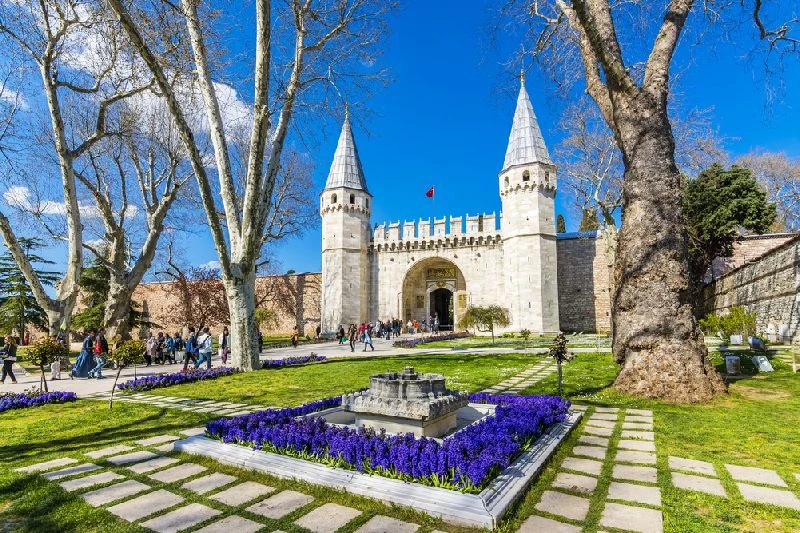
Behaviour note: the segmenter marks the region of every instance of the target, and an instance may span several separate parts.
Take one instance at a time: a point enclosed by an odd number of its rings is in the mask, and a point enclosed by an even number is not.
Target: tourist
[[[439,332],[440,323],[438,315],[438,312],[434,318],[433,324],[433,328],[434,332],[438,334]]]
[[[391,339],[392,329],[391,321],[387,321],[385,327],[386,339],[387,341]]]
[[[196,364],[198,359],[197,356],[197,338],[195,334],[195,329],[191,326],[188,331],[188,336],[185,345],[184,365],[183,369],[184,373],[188,368],[188,364],[190,359]]]
[[[293,331],[291,337],[291,343],[294,348],[298,348],[298,327],[294,325]]]
[[[346,338],[344,329],[342,325],[339,325],[337,332],[338,341],[339,345],[343,344]]]
[[[208,327],[204,327],[202,333],[197,338],[197,348],[199,356],[195,364],[195,369],[199,368],[204,360],[206,363],[206,368],[211,369],[211,357],[213,345],[213,337],[210,335]]]
[[[164,351],[165,349],[165,338],[163,332],[159,332],[156,338],[155,359],[156,364],[166,364],[166,359]]]
[[[355,324],[353,322],[350,326],[348,334],[349,342],[351,348],[351,352],[354,352],[355,345],[358,338],[358,330]]]
[[[94,366],[92,363],[92,354],[94,346],[95,334],[95,330],[90,330],[85,336],[80,353],[75,364],[70,372],[71,379],[78,378],[87,378],[90,369]]]
[[[407,328],[407,333],[412,334],[414,333],[413,328],[413,322],[409,319],[406,326]]]
[[[177,362],[178,360],[183,361],[185,356],[185,343],[180,332],[176,332],[173,338],[173,344],[174,352],[173,361]]]
[[[51,373],[51,381],[56,380],[61,380],[61,373],[60,375],[61,368],[61,363],[60,358],[56,358],[50,365]],[[57,336],[50,336],[51,341],[57,342]]]
[[[367,346],[371,347],[372,351],[374,351],[374,348],[370,334],[369,328],[364,329],[363,343],[364,341],[364,350],[362,351],[366,352],[367,350]]]
[[[166,333],[164,341],[164,357],[169,360],[171,364],[175,364],[175,353],[174,340],[169,333]]]
[[[321,326],[319,325],[317,325],[315,329],[315,341],[319,341],[321,333]]]
[[[229,331],[227,326],[225,326],[222,332],[219,336],[218,341],[218,348],[220,357],[223,365],[227,364],[228,356],[230,351],[229,340]]]
[[[95,366],[89,371],[87,377],[90,378],[103,379],[102,370],[105,365],[105,357],[108,352],[108,344],[105,338],[103,330],[99,330],[93,349]]]
[[[4,384],[6,377],[8,376],[12,379],[12,384],[17,384],[16,378],[13,372],[13,364],[17,361],[16,356],[17,348],[12,337],[6,335],[4,346],[0,350],[0,355],[3,361],[2,376],[0,383]]]
[[[263,333],[262,333],[259,328],[258,335],[258,345],[259,355],[263,350]]]
[[[148,338],[147,337],[146,346],[145,359],[147,367],[151,366],[155,358],[157,346],[157,341],[155,337],[151,331]],[[157,359],[154,361],[157,363]]]
[[[30,334],[26,329],[24,336],[23,345],[28,346],[30,343]]]

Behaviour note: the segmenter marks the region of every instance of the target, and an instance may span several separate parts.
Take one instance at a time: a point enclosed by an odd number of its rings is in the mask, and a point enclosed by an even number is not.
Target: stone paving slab
[[[105,460],[119,466],[133,463],[140,462],[158,457],[158,455],[149,451],[137,451],[131,453],[110,457]]]
[[[153,449],[159,452],[166,453],[172,452],[174,449],[173,443],[172,442],[161,445],[153,447]]]
[[[619,412],[619,408],[613,407],[596,407],[594,412],[601,413],[617,413]]]
[[[151,488],[149,486],[134,480],[128,480],[83,494],[82,497],[89,505],[96,507],[137,494]]]
[[[188,437],[198,435],[204,434],[205,432],[205,427],[196,427],[180,431],[180,433]]]
[[[175,458],[165,457],[156,457],[156,458],[146,461],[140,463],[136,463],[126,468],[132,471],[140,474],[163,468],[179,462],[179,460]]]
[[[42,474],[44,478],[51,481],[73,476],[97,470],[101,469],[101,467],[97,465],[89,463],[79,465],[70,467],[63,469]]]
[[[661,511],[639,507],[634,507],[616,503],[607,503],[602,513],[600,521],[601,526],[622,529],[643,533],[661,533],[663,530],[663,517]]]
[[[84,454],[91,458],[96,459],[129,451],[135,449],[131,446],[125,445],[118,445],[109,447],[89,452]]]
[[[235,476],[217,472],[212,474],[195,479],[182,485],[183,489],[189,490],[198,494],[203,494],[232,483],[239,479]]]
[[[637,451],[655,452],[656,451],[654,442],[650,441],[641,440],[625,439],[621,439],[618,443],[618,447],[622,449]]]
[[[594,420],[590,419],[585,423],[589,426],[611,429],[615,428],[616,422],[605,420]]]
[[[535,508],[540,511],[559,516],[575,520],[583,520],[586,516],[589,510],[590,500],[580,497],[554,491],[548,490],[542,493],[541,500],[536,504]]]
[[[579,445],[574,447],[572,451],[573,455],[580,456],[590,457],[602,460],[606,457],[607,448],[595,446],[583,446]]]
[[[785,481],[773,470],[764,469],[760,468],[731,465],[726,464],[725,467],[736,481],[746,481],[783,487],[788,487]]]
[[[29,473],[34,473],[53,469],[71,464],[78,463],[78,460],[71,458],[60,458],[44,462],[35,464],[15,469],[16,472]]]
[[[62,482],[59,485],[65,490],[71,492],[97,485],[103,484],[122,479],[125,477],[113,472],[104,472],[101,473]]]
[[[626,415],[623,422],[634,423],[642,423],[653,424],[653,417],[651,416],[627,415]]]
[[[728,497],[720,480],[701,476],[698,476],[676,472],[671,472],[673,486],[681,489],[704,493],[724,497]]]
[[[590,459],[580,459],[582,458],[567,457],[562,463],[561,467],[567,469],[571,470],[596,476],[599,476],[602,468],[602,462]]]
[[[588,476],[563,472],[559,472],[552,484],[552,487],[590,494],[596,489],[597,483],[597,478]]]
[[[635,415],[652,416],[653,414],[654,413],[650,410],[632,409],[627,409],[627,414],[631,415]]]
[[[595,413],[589,417],[589,420],[599,420],[614,421],[616,422],[618,418],[618,414],[608,413]]]
[[[194,503],[189,505],[151,519],[140,524],[143,527],[151,529],[159,533],[174,533],[186,529],[220,514],[220,511],[197,503]]]
[[[165,490],[161,489],[118,504],[106,509],[113,514],[129,522],[132,522],[174,506],[183,501],[183,497]]]
[[[238,506],[270,493],[274,492],[275,488],[251,481],[247,481],[217,493],[208,497],[228,506]]]
[[[616,455],[615,460],[618,462],[624,462],[640,464],[656,464],[656,454],[651,452],[646,452],[623,450],[619,450]]]
[[[258,523],[243,517],[232,515],[215,522],[195,531],[194,533],[255,533],[264,528],[263,524]]]
[[[598,436],[610,437],[613,433],[613,428],[604,428],[589,426],[585,426],[583,430],[585,434],[590,434]]]
[[[560,522],[539,516],[533,515],[528,518],[519,528],[518,533],[581,533],[583,528],[576,526]]]
[[[333,533],[344,526],[363,513],[359,510],[333,503],[327,503],[315,509],[307,514],[296,520],[296,524],[315,533]]]
[[[357,529],[355,533],[414,533],[419,529],[419,525],[402,521],[381,515],[376,515],[367,522]]]
[[[630,502],[646,504],[661,507],[661,497],[660,488],[653,486],[646,486],[628,483],[612,481],[609,486],[608,493],[608,499],[622,500]]]
[[[657,483],[657,471],[655,467],[638,466],[634,466],[615,464],[612,470],[612,478],[622,480],[628,480],[652,483]]]
[[[623,422],[622,429],[627,430],[646,430],[653,431],[653,423],[643,423],[627,422]]]
[[[201,465],[194,463],[186,463],[152,474],[148,476],[154,480],[166,483],[170,483],[182,480],[196,475],[207,470],[207,468]]]
[[[148,446],[161,444],[172,441],[179,440],[179,437],[171,435],[159,435],[148,438],[135,441],[137,445],[138,444],[142,446]]]
[[[572,410],[577,411],[585,411],[589,408],[585,405],[580,405],[572,404],[571,407]]]
[[[654,441],[654,432],[650,431],[643,431],[625,430],[621,430],[621,437],[625,439],[634,439]]]
[[[289,514],[295,510],[308,504],[314,500],[312,496],[289,490],[285,490],[267,499],[248,507],[247,511],[269,518],[275,519],[279,519]]]
[[[718,477],[713,464],[708,462],[691,459],[672,456],[668,456],[668,464],[670,469],[702,474],[714,477]]]
[[[598,446],[607,447],[609,444],[609,440],[608,438],[592,436],[588,435],[581,435],[578,440],[580,443],[594,446]]]
[[[800,481],[800,473],[796,473],[795,475],[794,473],[795,478],[799,481]]]
[[[747,484],[737,482],[737,487],[746,501],[768,504],[792,509],[800,511],[800,500],[796,495],[789,491]]]

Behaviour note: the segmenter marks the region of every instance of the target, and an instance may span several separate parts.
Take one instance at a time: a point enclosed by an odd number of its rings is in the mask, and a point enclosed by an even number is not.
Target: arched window
[[[350,202],[350,204],[355,204],[355,196],[354,194],[350,194],[349,200]]]
[[[530,181],[530,172],[527,170],[526,169],[523,173],[523,178],[522,176],[523,182],[527,182]]]
[[[509,178],[510,177],[506,176],[504,181],[505,187],[508,187],[509,185]]]
[[[367,198],[365,198],[365,208],[368,209],[369,209],[369,199]]]
[[[549,183],[550,179],[550,175],[549,171],[545,171],[545,182],[548,183]]]
[[[337,202],[337,195],[335,194],[334,193],[331,197],[331,202],[332,204],[336,204]]]

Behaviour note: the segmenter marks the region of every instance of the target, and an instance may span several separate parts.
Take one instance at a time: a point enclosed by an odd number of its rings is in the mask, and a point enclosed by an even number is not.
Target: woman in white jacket
[[[205,327],[197,339],[197,343],[199,355],[198,361],[195,364],[195,368],[199,368],[204,359],[206,362],[207,368],[211,369],[211,359],[213,343],[213,338],[209,332],[209,328]]]

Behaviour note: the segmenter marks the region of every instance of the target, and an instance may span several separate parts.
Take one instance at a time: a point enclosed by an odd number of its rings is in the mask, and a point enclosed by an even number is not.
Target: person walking
[[[192,360],[196,365],[197,361],[197,338],[195,332],[195,330],[192,326],[188,331],[188,336],[185,344],[184,365],[183,370],[185,373],[188,369],[189,360]]]
[[[163,332],[159,332],[156,338],[155,359],[156,364],[166,364],[165,347],[165,338]]]
[[[298,344],[298,327],[294,325],[293,331],[291,337],[291,343],[294,348],[297,348]]]
[[[57,380],[61,380],[61,362],[60,358],[56,358],[50,365],[51,373],[51,381]],[[51,341],[57,342],[56,336],[50,336]]]
[[[348,333],[349,343],[351,348],[351,352],[355,352],[354,351],[355,346],[358,336],[357,328],[353,322],[350,326]]]
[[[319,341],[321,333],[321,326],[319,325],[317,325],[315,329],[315,341]]]
[[[165,360],[169,360],[170,364],[175,364],[175,355],[174,340],[170,334],[166,333],[164,340],[164,354]]]
[[[229,344],[229,331],[227,326],[225,326],[222,332],[219,336],[218,343],[218,347],[220,357],[223,365],[227,364],[230,349]]]
[[[13,364],[17,361],[16,356],[17,348],[12,337],[6,335],[4,346],[0,350],[0,357],[2,357],[3,366],[2,369],[2,376],[0,380],[0,383],[4,384],[6,377],[10,377],[12,381],[12,384],[17,384],[16,378],[13,372]]]
[[[183,361],[185,356],[185,343],[180,332],[176,332],[173,338],[173,349],[174,347],[173,356],[173,362]]]
[[[145,356],[146,366],[148,367],[152,365],[156,353],[157,343],[156,339],[152,332],[148,336],[146,343],[146,349]]]
[[[371,347],[372,351],[374,351],[374,348],[372,340],[370,333],[369,328],[364,329],[364,337],[363,335],[364,343],[364,350],[362,351],[366,352],[367,350],[367,346]]]
[[[103,379],[102,370],[105,365],[106,358],[108,351],[108,344],[105,338],[103,330],[100,330],[98,334],[93,348],[95,365],[88,373],[88,378]]]
[[[80,353],[75,364],[70,372],[71,379],[78,378],[87,378],[89,371],[94,365],[92,364],[94,343],[96,334],[94,330],[90,330],[85,336]]]
[[[344,329],[342,325],[339,325],[339,327],[337,331],[338,342],[339,346],[343,344],[346,338]]]
[[[199,355],[198,359],[195,364],[195,369],[199,368],[203,361],[205,361],[207,370],[211,368],[211,360],[213,344],[213,338],[209,332],[209,327],[204,327],[202,333],[197,338],[197,347]]]

